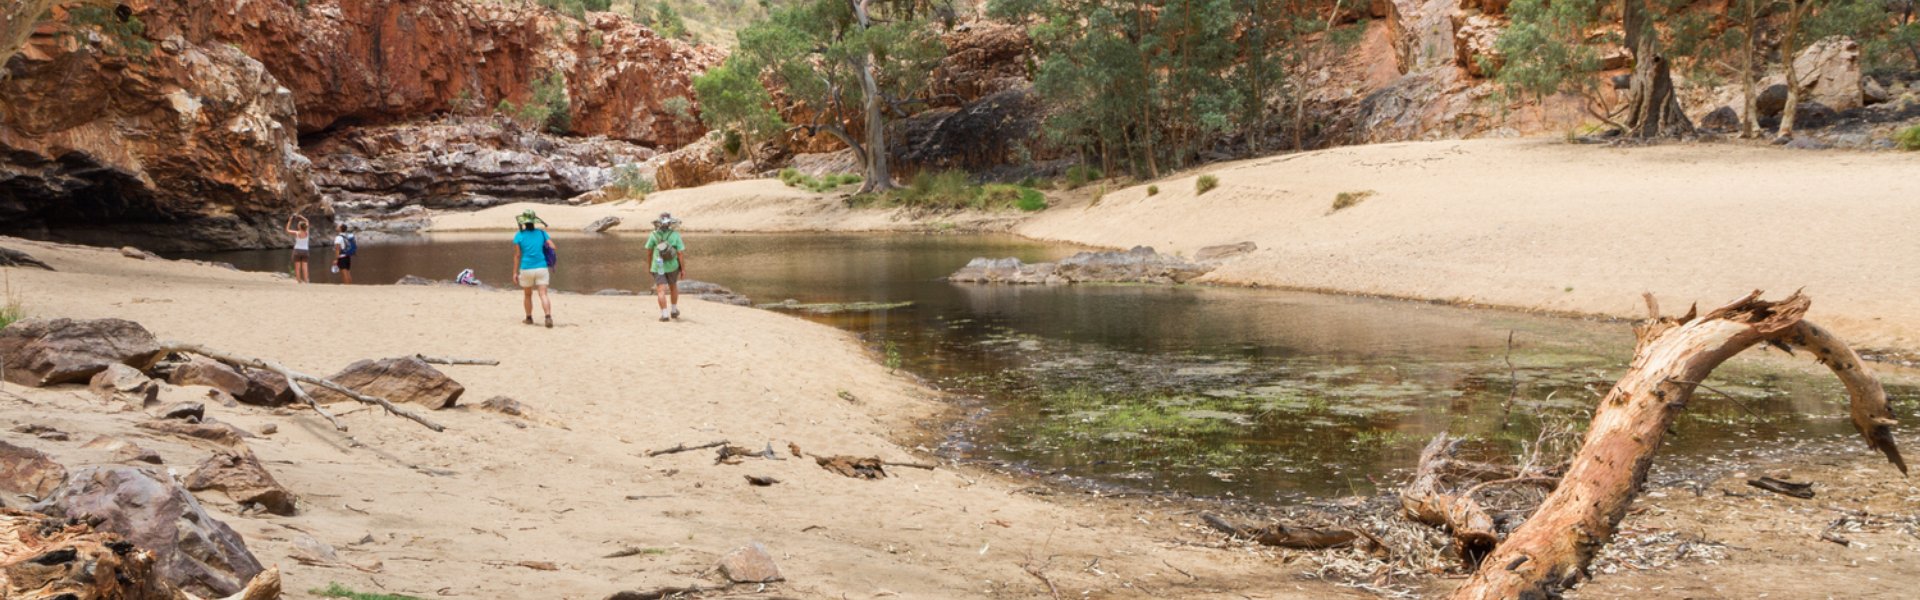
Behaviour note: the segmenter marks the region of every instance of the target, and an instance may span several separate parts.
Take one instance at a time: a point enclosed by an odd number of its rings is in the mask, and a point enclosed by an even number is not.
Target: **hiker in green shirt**
[[[647,239],[646,247],[651,257],[650,272],[653,278],[656,298],[661,309],[660,321],[665,322],[680,317],[680,311],[677,306],[679,297],[678,284],[684,273],[685,245],[676,229],[680,222],[668,213],[662,213],[654,223],[654,230]]]

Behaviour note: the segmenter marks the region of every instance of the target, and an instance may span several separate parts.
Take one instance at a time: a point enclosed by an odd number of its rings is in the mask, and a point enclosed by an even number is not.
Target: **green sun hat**
[[[516,225],[523,226],[533,223],[539,223],[545,226],[545,222],[536,215],[535,211],[531,209],[527,209],[516,217]]]

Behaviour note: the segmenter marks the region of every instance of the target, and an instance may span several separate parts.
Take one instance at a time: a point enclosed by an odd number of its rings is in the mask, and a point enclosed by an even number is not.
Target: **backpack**
[[[357,253],[357,239],[355,235],[351,233],[344,234],[345,245],[341,252],[341,255],[351,257]]]
[[[542,231],[542,239],[541,244],[542,250],[547,267],[551,269],[557,266],[557,252],[553,247],[546,245],[551,238]]]

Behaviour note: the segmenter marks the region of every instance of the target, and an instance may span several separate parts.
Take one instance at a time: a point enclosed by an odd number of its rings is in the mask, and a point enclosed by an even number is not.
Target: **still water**
[[[1543,424],[1578,421],[1621,372],[1633,346],[1627,325],[1403,302],[1268,290],[1142,285],[1017,286],[948,284],[940,279],[978,255],[1052,261],[1079,249],[998,236],[883,234],[687,234],[689,277],[723,284],[762,303],[912,303],[884,311],[794,314],[859,333],[882,360],[953,393],[966,414],[942,446],[944,452],[1125,488],[1272,499],[1280,496],[1364,493],[1392,483],[1436,432],[1473,436],[1475,451],[1505,455],[1532,441]],[[1845,435],[1841,389],[1831,379],[1736,359],[1709,382],[1724,395],[1700,392],[1670,439],[1667,454],[1698,457],[1779,440]],[[470,267],[487,283],[506,284],[514,257],[509,234],[462,234],[363,244],[353,271],[357,282],[388,284],[407,274],[447,280]],[[646,289],[644,235],[560,235],[556,289],[578,292]],[[258,271],[288,271],[285,250],[195,255]],[[314,253],[315,281],[331,281],[323,249]],[[651,299],[635,299],[637,318],[650,317]],[[1896,399],[1914,397],[1911,387],[1889,386]]]

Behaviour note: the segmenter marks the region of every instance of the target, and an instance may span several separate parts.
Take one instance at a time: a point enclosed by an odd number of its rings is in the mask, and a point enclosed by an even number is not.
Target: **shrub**
[[[618,165],[614,170],[614,178],[609,187],[626,197],[644,199],[646,195],[653,193],[656,189],[655,182],[645,176],[637,165],[631,164]]]
[[[1219,185],[1219,179],[1214,175],[1209,174],[1200,176],[1196,180],[1196,195],[1204,194],[1218,187]]]
[[[1359,191],[1357,192],[1342,192],[1337,194],[1332,206],[1331,212],[1336,212],[1354,206],[1374,194],[1372,191]]]
[[[1894,141],[1899,148],[1906,151],[1920,151],[1920,125],[1916,125],[1905,129],[1895,134]]]
[[[739,155],[744,146],[744,139],[740,132],[730,129],[725,131],[722,137],[722,150],[730,157],[734,157]]]
[[[114,46],[103,48],[109,55],[120,55],[125,53],[141,57],[150,54],[155,45],[145,37],[145,27],[143,22],[129,11],[123,15],[119,10],[105,6],[82,5],[72,7],[69,11],[69,19],[76,25],[91,26],[99,30],[106,38],[115,41]]]
[[[341,598],[351,600],[420,600],[419,598],[411,596],[388,594],[378,594],[357,592],[336,582],[330,584],[327,588],[309,590],[310,594],[325,598]]]
[[[912,207],[962,208],[976,207],[976,200],[982,193],[982,189],[972,184],[967,173],[957,170],[947,170],[936,173],[922,172],[915,175],[907,187],[897,194],[901,204]]]
[[[1161,192],[1157,186],[1157,185],[1149,185],[1146,191],[1148,196],[1154,196]]]
[[[1065,188],[1070,190],[1079,188],[1090,182],[1101,179],[1103,174],[1098,168],[1086,165],[1075,165],[1067,170],[1065,177]]]
[[[0,307],[0,329],[3,329],[15,322],[25,318],[26,314],[24,304],[17,298],[9,296],[6,300],[4,305]]]
[[[781,169],[779,176],[780,181],[789,187],[801,188],[817,193],[823,193],[847,185],[861,182],[862,178],[858,175],[841,173],[835,174],[830,174],[817,178],[805,174],[793,168]]]
[[[673,96],[662,101],[662,108],[677,120],[684,122],[696,122],[696,118],[693,113],[691,100],[682,96]]]
[[[545,129],[554,134],[565,134],[570,132],[570,103],[567,93],[567,83],[563,73],[556,71],[535,81],[532,87],[532,98],[521,106],[504,99],[497,105],[497,111],[527,127]]]
[[[1030,188],[1021,188],[1015,206],[1022,211],[1031,212],[1042,210],[1048,207],[1048,203],[1044,195],[1037,190]]]

